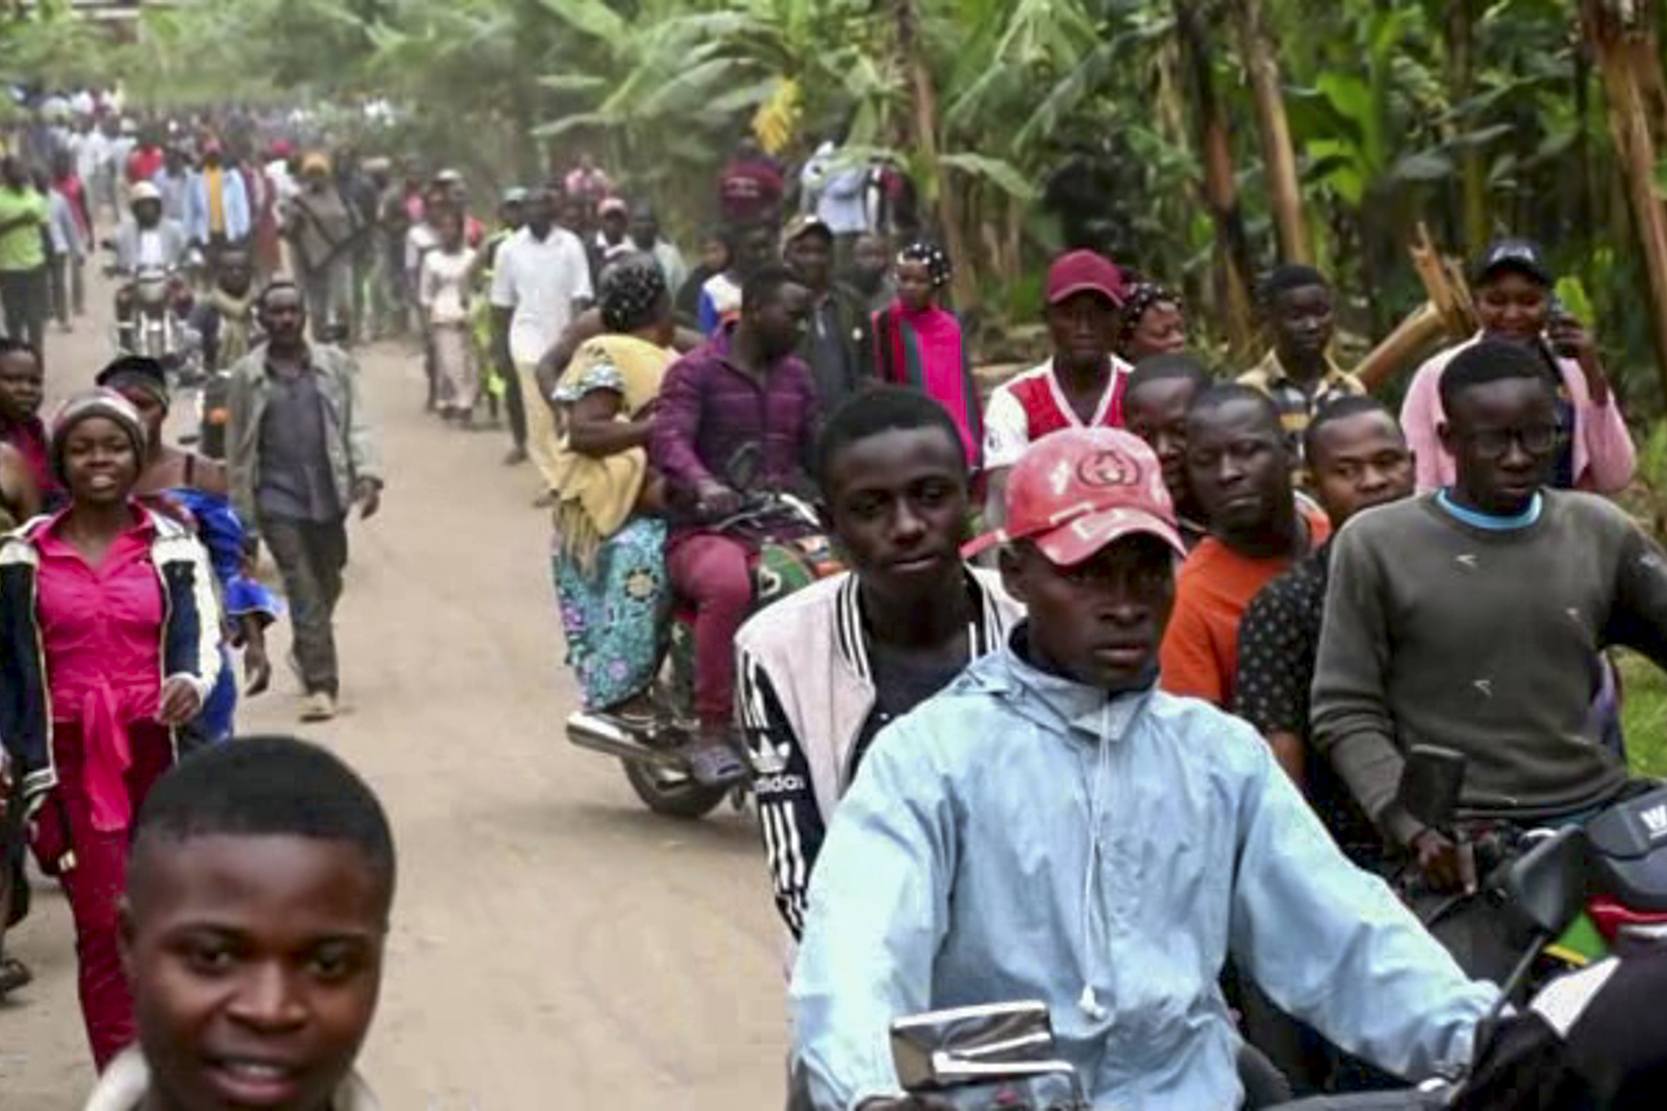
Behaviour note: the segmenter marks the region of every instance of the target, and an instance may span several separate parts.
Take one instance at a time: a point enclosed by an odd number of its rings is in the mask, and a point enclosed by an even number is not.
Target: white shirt
[[[412,225],[406,235],[404,247],[404,265],[410,281],[420,281],[422,264],[425,257],[439,245],[439,237],[437,231],[426,222],[421,221]]]
[[[77,172],[84,182],[90,186],[100,175],[108,172],[111,153],[111,140],[99,130],[95,129],[85,134],[77,155]]]
[[[468,317],[466,290],[468,275],[477,252],[465,247],[454,254],[440,249],[431,250],[424,257],[419,288],[419,301],[426,309],[431,323],[437,325],[453,325],[465,323]]]
[[[173,261],[168,257],[160,224],[150,229],[142,229],[138,232],[136,265],[140,268],[151,267],[166,268]]]
[[[494,306],[513,309],[509,338],[510,354],[518,365],[535,364],[555,342],[572,318],[574,301],[592,297],[589,267],[583,245],[575,235],[554,226],[543,241],[536,239],[529,228],[523,228],[499,247],[490,298]]]
[[[1036,436],[1033,429],[1039,426],[1045,432],[1064,427],[1083,427],[1084,423],[1067,399],[1058,381],[1050,359],[998,385],[992,393],[984,413],[983,465],[988,470],[1013,466]],[[1119,403],[1132,367],[1114,354],[1112,358],[1112,371],[1089,427],[1116,427],[1121,424]]]

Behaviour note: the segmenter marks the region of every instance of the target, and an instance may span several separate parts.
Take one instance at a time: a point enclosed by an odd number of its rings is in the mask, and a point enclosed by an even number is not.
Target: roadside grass
[[[1624,696],[1623,717],[1624,733],[1631,765],[1636,774],[1653,777],[1667,777],[1667,675],[1646,659],[1631,653],[1622,653],[1620,663]]]

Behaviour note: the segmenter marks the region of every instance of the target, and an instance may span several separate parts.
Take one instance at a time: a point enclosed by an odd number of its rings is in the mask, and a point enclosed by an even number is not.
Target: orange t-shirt
[[[1265,585],[1293,565],[1290,557],[1251,558],[1235,552],[1213,536],[1205,538],[1184,562],[1178,575],[1175,606],[1160,650],[1161,688],[1170,694],[1198,697],[1223,708],[1231,708],[1237,675],[1239,624],[1250,602]],[[1299,498],[1298,509],[1309,526],[1311,550],[1324,543],[1330,534],[1330,522],[1318,508]]]

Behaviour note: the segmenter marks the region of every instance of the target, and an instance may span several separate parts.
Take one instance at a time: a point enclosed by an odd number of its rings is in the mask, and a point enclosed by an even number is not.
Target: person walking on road
[[[480,390],[480,375],[471,346],[468,326],[471,295],[469,280],[477,253],[464,243],[464,218],[460,212],[448,209],[440,219],[440,245],[424,257],[419,284],[419,302],[424,312],[435,366],[439,410],[444,419],[461,427],[469,427]]]
[[[120,395],[99,388],[66,401],[53,421],[52,466],[71,497],[67,508],[9,535],[0,546],[0,733],[21,782],[25,811],[34,815],[31,847],[42,868],[62,883],[75,924],[82,1012],[95,1064],[101,1069],[134,1038],[133,1004],[118,953],[118,903],[124,888],[128,836],[134,816],[156,779],[178,759],[195,734],[191,728],[219,674],[220,616],[207,554],[185,526],[132,500],[148,441],[139,413]]]
[[[333,621],[347,555],[346,517],[355,503],[366,520],[378,510],[383,485],[367,411],[360,390],[357,364],[347,352],[329,344],[309,344],[305,338],[306,310],[300,288],[287,281],[268,286],[258,308],[267,340],[230,369],[227,457],[233,504],[254,542],[265,541],[282,575],[291,613],[295,663],[307,696],[302,721],[321,722],[335,717],[339,678]]]
[[[0,305],[5,317],[5,332],[10,337],[24,339],[38,352],[42,351],[48,306],[45,240],[41,232],[49,220],[47,198],[35,188],[24,165],[15,154],[0,158]]]
[[[22,340],[0,336],[0,441],[18,452],[27,465],[37,489],[50,501],[61,493],[49,463],[49,447],[46,426],[38,414],[44,398],[44,376],[37,351]]]
[[[144,356],[122,355],[104,368],[95,379],[98,385],[116,391],[132,404],[147,428],[147,449],[134,495],[169,510],[181,510],[209,555],[226,623],[220,677],[206,701],[198,726],[206,739],[218,742],[232,737],[238,700],[237,676],[231,665],[231,649],[240,649],[250,697],[266,691],[271,676],[264,631],[282,612],[268,588],[250,573],[243,525],[230,505],[227,471],[223,463],[164,442],[164,427],[172,402],[171,390],[161,362]]]
[[[329,156],[316,152],[305,157],[302,166],[303,189],[291,201],[285,230],[293,248],[295,271],[305,292],[308,313],[313,319],[314,338],[321,339],[333,335],[353,335],[353,242],[359,227],[357,212],[348,205],[332,178]]]
[[[396,881],[396,853],[386,813],[371,789],[339,759],[317,746],[284,736],[261,736],[204,752],[161,779],[139,815],[133,839],[124,925],[125,950],[135,1004],[137,1041],[103,1072],[83,1111],[123,1111],[215,1107],[280,1107],[300,1111],[376,1111],[381,1106],[353,1065],[375,1015]]]
[[[497,251],[490,299],[494,309],[494,333],[499,366],[513,365],[522,388],[527,426],[527,450],[547,485],[539,504],[547,504],[558,484],[557,441],[552,411],[541,399],[536,379],[538,361],[557,340],[578,310],[593,297],[589,266],[584,246],[575,234],[556,226],[553,197],[541,188],[528,194],[526,226],[509,238]]]

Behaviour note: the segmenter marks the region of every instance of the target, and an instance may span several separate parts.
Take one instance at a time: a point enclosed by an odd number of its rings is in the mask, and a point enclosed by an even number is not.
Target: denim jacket
[[[1498,995],[1490,984],[1470,981],[1381,881],[1346,861],[1250,727],[1204,703],[1152,690],[1116,697],[1034,669],[1008,647],[973,663],[951,687],[881,733],[835,816],[811,883],[809,916],[792,987],[797,1057],[818,1108],[854,1108],[866,1099],[899,1093],[887,1032],[893,1018],[915,1012],[984,1002],[1042,1000],[1050,1006],[1061,1055],[1076,1066],[1095,1108],[1188,1110],[1238,1106],[1237,1035],[1217,983],[1228,954],[1280,1005],[1347,1049],[1397,1074],[1418,1079],[1468,1063],[1477,1023]]]
[[[358,368],[353,358],[339,347],[313,343],[307,353],[312,371],[318,375],[319,392],[325,402],[328,457],[339,506],[351,506],[356,483],[362,480],[383,484],[376,448],[358,379]],[[259,485],[261,425],[269,398],[266,344],[260,345],[231,367],[228,396],[227,461],[233,505],[249,536],[256,537],[259,525],[255,495]]]

